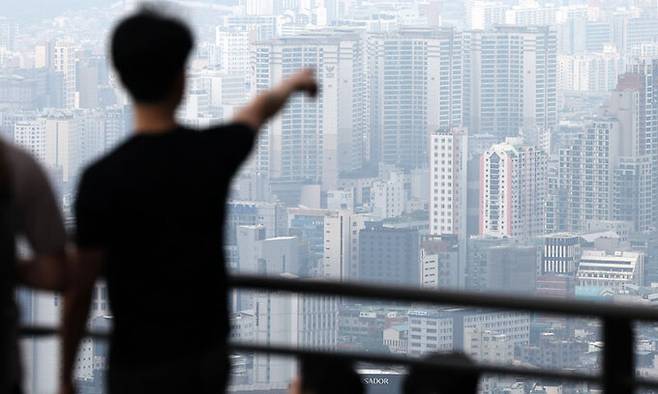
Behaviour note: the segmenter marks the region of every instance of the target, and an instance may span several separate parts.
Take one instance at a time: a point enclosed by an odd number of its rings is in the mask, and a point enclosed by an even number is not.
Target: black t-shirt
[[[225,274],[222,247],[222,232],[227,194],[231,179],[252,148],[256,131],[244,125],[232,124],[200,131],[179,128],[166,133],[135,135],[85,171],[81,180],[75,209],[77,224],[77,242],[80,247],[103,249],[106,254],[106,277],[113,320],[110,359],[112,363],[147,363],[153,359],[172,358],[199,352],[224,342],[228,332],[228,319]]]

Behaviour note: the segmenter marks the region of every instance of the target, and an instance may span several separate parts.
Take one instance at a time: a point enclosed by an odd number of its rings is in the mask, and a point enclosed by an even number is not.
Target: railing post
[[[603,369],[604,394],[631,394],[635,391],[633,381],[635,377],[634,352],[635,345],[631,320],[618,318],[608,318],[603,320],[604,340]]]

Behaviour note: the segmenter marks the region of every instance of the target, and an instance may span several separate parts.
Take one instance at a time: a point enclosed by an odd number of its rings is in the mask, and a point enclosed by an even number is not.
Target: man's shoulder
[[[254,129],[246,124],[238,122],[225,122],[227,123],[222,123],[210,126],[206,128],[201,129],[202,131],[207,132],[220,132],[218,133],[235,131],[244,132],[255,132]],[[247,135],[250,133],[246,133]]]

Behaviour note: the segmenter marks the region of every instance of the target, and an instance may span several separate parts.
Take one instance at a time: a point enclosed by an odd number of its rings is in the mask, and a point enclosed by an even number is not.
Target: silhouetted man
[[[225,345],[228,330],[225,273],[222,251],[222,230],[227,194],[232,177],[251,151],[258,129],[282,108],[292,94],[299,91],[314,95],[317,87],[311,71],[300,71],[273,89],[260,95],[236,114],[230,124],[197,131],[177,125],[174,115],[185,90],[185,65],[194,43],[188,27],[173,18],[147,11],[143,11],[122,21],[115,30],[111,44],[112,60],[120,79],[134,101],[135,131],[133,136],[86,170],[81,179],[76,205],[78,257],[71,270],[72,286],[68,289],[64,315],[62,392],[72,392],[72,371],[78,346],[83,333],[95,280],[102,274],[106,277],[113,320],[109,361],[109,393],[215,393],[224,391],[228,369]]]

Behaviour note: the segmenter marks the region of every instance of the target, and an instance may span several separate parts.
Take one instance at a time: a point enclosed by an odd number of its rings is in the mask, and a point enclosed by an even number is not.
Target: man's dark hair
[[[351,363],[334,359],[327,357],[315,356],[313,357],[306,357],[300,360],[301,389],[303,393],[324,394],[333,394],[337,393],[346,394],[364,394],[364,387],[358,374]]]
[[[433,361],[445,361],[459,369],[443,370],[425,366],[417,366],[413,367],[403,384],[403,394],[451,394],[455,393],[466,394],[476,394],[479,381],[479,373],[473,372],[462,369],[474,365],[471,359],[467,356],[461,353],[456,353],[444,354],[434,353],[425,358],[426,360]]]
[[[184,68],[188,57],[193,47],[193,37],[187,26],[177,19],[161,14],[149,9],[143,10],[121,21],[115,29],[112,37],[111,48],[112,60],[123,84],[135,101],[142,103],[155,103],[163,101],[171,94],[174,83]]]

